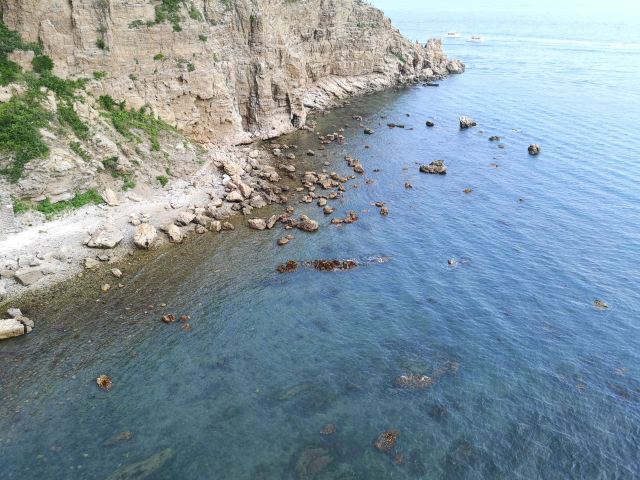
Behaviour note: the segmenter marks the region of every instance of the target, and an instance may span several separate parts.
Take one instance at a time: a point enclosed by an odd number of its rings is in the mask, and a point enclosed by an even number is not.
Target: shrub
[[[70,200],[55,203],[51,203],[49,197],[36,206],[36,210],[44,214],[48,219],[65,211],[77,209],[89,204],[101,204],[105,202],[96,190],[92,189],[80,194],[77,194]]]
[[[163,188],[168,184],[169,180],[168,176],[162,175],[157,177],[156,178],[159,182]]]
[[[105,40],[101,38],[96,40],[96,45],[99,49],[104,50],[107,48]]]
[[[107,74],[106,72],[102,71],[94,71],[93,74],[94,79],[99,80],[106,78]]]
[[[49,72],[53,70],[54,64],[51,58],[45,55],[41,55],[35,57],[32,61],[34,71],[38,73],[42,73]]]
[[[11,182],[16,182],[21,178],[24,168],[29,161],[47,155],[49,151],[47,146],[43,141],[39,129],[47,126],[51,115],[41,107],[38,102],[32,102],[23,96],[18,96],[5,103],[0,104],[0,152],[9,154],[13,157],[9,164],[0,171],[9,177]]]
[[[165,57],[163,53],[158,53],[152,58],[156,61],[160,61],[164,60]]]

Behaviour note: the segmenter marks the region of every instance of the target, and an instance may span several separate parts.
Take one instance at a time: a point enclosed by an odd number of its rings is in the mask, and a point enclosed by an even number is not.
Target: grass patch
[[[153,57],[154,61],[160,61],[164,60],[165,57],[163,53],[158,53]]]
[[[53,204],[48,198],[37,205],[35,209],[45,215],[49,219],[63,212],[80,208],[89,204],[103,204],[104,201],[99,193],[94,188],[83,193],[77,194],[70,200],[60,202]]]
[[[15,215],[19,214],[24,213],[30,210],[31,209],[31,205],[30,204],[19,199],[15,199],[13,202],[13,211]]]
[[[45,55],[36,56],[32,61],[33,70],[38,73],[43,73],[52,71],[54,67],[54,64],[51,58]]]
[[[106,78],[107,74],[105,71],[94,71],[93,74],[94,79],[97,80],[101,80],[105,78]]]
[[[208,37],[206,35],[200,34],[198,37],[200,41],[206,43],[208,41]]]
[[[168,176],[164,175],[161,175],[155,178],[159,181],[159,182],[163,188],[169,183],[169,179]]]

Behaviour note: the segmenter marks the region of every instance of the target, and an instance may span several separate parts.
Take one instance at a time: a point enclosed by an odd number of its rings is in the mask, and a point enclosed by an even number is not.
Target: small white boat
[[[481,43],[483,42],[483,38],[479,36],[472,36],[468,41],[468,42],[475,43]]]
[[[460,36],[461,35],[457,32],[448,32],[447,35],[448,38],[459,38]]]

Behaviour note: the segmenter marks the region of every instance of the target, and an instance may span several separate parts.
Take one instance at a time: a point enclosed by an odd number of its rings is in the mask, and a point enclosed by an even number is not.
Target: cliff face
[[[0,13],[7,26],[20,32],[26,40],[40,42],[55,62],[57,75],[70,78],[89,76],[94,72],[106,72],[106,76],[90,83],[87,90],[95,95],[108,94],[132,107],[148,105],[164,120],[198,142],[238,143],[272,136],[304,125],[308,108],[328,105],[335,99],[405,81],[442,76],[463,68],[459,63],[448,61],[438,40],[432,40],[425,46],[406,41],[379,10],[356,0],[122,0],[0,0]]]

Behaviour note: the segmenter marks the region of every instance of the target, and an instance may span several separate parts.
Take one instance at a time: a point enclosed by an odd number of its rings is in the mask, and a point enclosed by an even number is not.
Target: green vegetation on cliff
[[[0,173],[8,177],[11,182],[17,182],[21,177],[25,167],[31,160],[48,155],[49,151],[39,130],[48,126],[54,117],[51,113],[43,108],[42,103],[48,90],[54,92],[58,103],[57,117],[60,123],[69,127],[80,140],[88,136],[89,128],[79,117],[73,107],[76,90],[84,87],[84,81],[80,80],[74,81],[64,80],[52,73],[54,66],[53,61],[47,56],[43,55],[41,47],[36,44],[24,42],[18,33],[9,29],[0,20],[0,85],[7,85],[11,83],[20,83],[26,85],[26,92],[13,97],[7,102],[0,104],[0,152],[8,157],[8,161],[0,162]],[[20,66],[9,59],[9,54],[16,50],[33,51],[35,56],[32,62],[34,72],[24,72]]]

